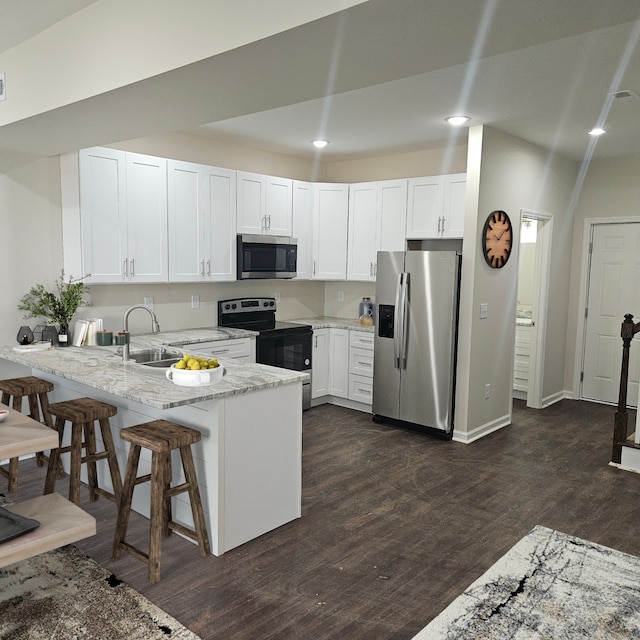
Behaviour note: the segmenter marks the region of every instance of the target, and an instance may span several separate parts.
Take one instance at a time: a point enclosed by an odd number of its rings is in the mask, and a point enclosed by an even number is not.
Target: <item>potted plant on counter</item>
[[[63,269],[60,276],[55,282],[55,291],[50,291],[41,284],[36,284],[21,299],[17,309],[28,312],[25,318],[36,317],[43,317],[50,323],[58,325],[57,342],[62,346],[67,346],[70,342],[69,333],[72,319],[79,306],[86,304],[83,299],[88,290],[83,281],[87,276],[75,279],[70,276],[68,282],[64,281],[65,274]]]

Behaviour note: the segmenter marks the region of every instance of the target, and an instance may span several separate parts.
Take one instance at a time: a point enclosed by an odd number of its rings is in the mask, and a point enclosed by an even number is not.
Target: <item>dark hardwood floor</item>
[[[110,558],[116,513],[115,505],[103,498],[92,504],[83,485],[82,506],[98,519],[98,534],[76,545],[204,639],[410,639],[537,523],[640,556],[640,476],[609,467],[614,407],[566,400],[541,411],[527,409],[521,401],[515,403],[513,425],[467,446],[373,423],[365,414],[324,404],[303,414],[303,517],[219,557],[201,558],[191,543],[175,535],[163,541],[162,580],[150,586],[145,565],[127,555],[113,563]],[[15,500],[41,494],[45,472],[31,460],[21,462],[19,488]],[[131,524],[132,540],[143,543],[148,521],[134,513]],[[66,481],[60,481],[56,489],[66,496]]]

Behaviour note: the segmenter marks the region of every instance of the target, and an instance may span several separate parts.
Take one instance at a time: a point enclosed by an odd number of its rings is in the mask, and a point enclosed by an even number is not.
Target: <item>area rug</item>
[[[0,640],[147,640],[158,639],[199,640],[195,634],[73,546],[67,546],[0,569]]]
[[[640,558],[543,527],[537,526],[418,634],[413,640],[452,640],[456,639],[491,640],[529,640],[538,639],[569,640],[580,639],[625,640],[640,638]]]

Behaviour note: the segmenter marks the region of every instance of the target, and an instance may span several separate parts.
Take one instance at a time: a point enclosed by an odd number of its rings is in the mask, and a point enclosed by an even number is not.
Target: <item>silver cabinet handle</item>
[[[445,218],[443,215],[442,220],[442,233],[446,232],[445,231]]]
[[[209,258],[207,261],[207,276],[210,277],[211,275],[211,261]]]
[[[123,275],[125,279],[128,279],[128,259],[124,259],[123,264]]]
[[[133,279],[135,276],[134,259],[132,258],[130,262],[130,268],[131,278]]]
[[[200,267],[200,273],[201,277],[204,277],[205,273],[204,268],[204,260],[201,260]]]
[[[314,260],[313,263],[313,275],[316,275],[316,260]]]

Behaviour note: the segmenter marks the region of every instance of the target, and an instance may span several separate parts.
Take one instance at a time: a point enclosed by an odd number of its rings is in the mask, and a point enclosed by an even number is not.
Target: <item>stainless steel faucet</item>
[[[142,304],[137,304],[130,307],[124,312],[123,319],[123,323],[124,331],[128,333],[128,322],[130,313],[136,309],[144,309],[151,315],[152,323],[152,332],[156,333],[160,332],[160,326],[154,311],[146,305]],[[129,361],[129,355],[130,343],[123,344],[122,353],[123,361]]]

